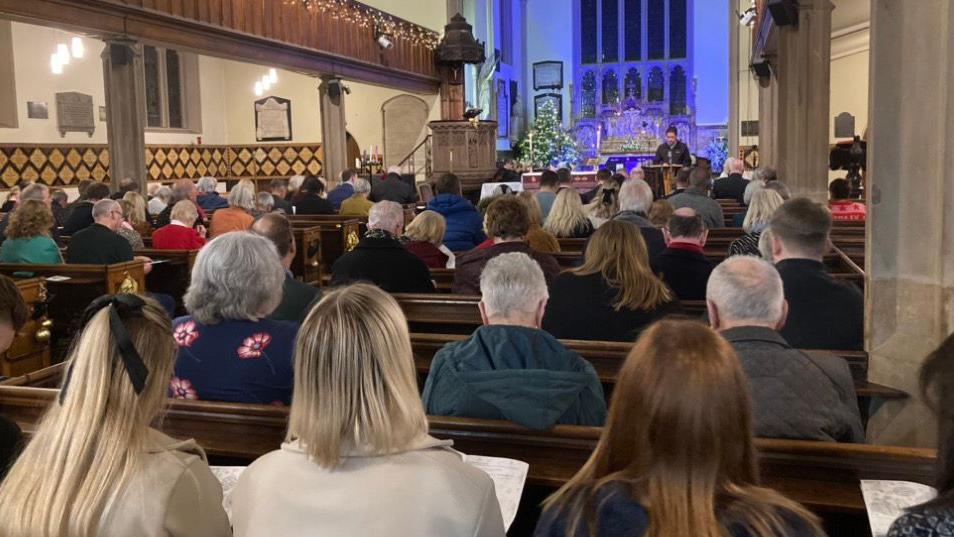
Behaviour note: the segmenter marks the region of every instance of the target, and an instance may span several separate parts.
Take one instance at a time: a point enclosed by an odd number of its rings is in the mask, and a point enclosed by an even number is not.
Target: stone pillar
[[[777,168],[781,180],[789,186],[795,195],[804,196],[821,201],[827,200],[829,136],[831,30],[831,13],[834,7],[830,0],[800,0],[798,26],[775,27],[777,49],[770,58],[773,69],[773,75],[768,87],[763,87],[759,97],[767,101],[760,104],[760,156],[763,164]]]
[[[866,245],[868,274],[866,318],[867,348],[870,354],[869,377],[872,381],[905,390],[913,396],[909,401],[887,403],[870,421],[868,435],[875,442],[888,444],[934,446],[934,420],[917,398],[917,375],[924,358],[954,329],[954,223],[954,180],[950,172],[954,163],[954,71],[949,67],[954,58],[954,9],[949,0],[921,0],[915,6],[894,0],[873,0],[871,21],[870,82],[868,161],[868,229]]]
[[[106,47],[102,53],[107,117],[107,135],[110,159],[109,170],[112,186],[115,190],[123,177],[129,177],[138,181],[141,193],[146,191],[145,134],[146,125],[145,112],[145,84],[142,74],[142,45],[136,41],[120,39],[106,41]]]
[[[347,160],[347,138],[345,108],[345,90],[341,79],[330,77],[323,77],[319,85],[320,114],[323,152],[324,152],[323,175],[330,184],[336,184],[340,173],[351,165]]]
[[[739,111],[740,93],[740,86],[739,82],[740,74],[740,33],[742,29],[741,25],[737,24],[738,18],[737,14],[739,4],[738,0],[730,0],[727,4],[729,11],[729,94],[728,127],[728,156],[737,156],[740,138],[740,115]]]

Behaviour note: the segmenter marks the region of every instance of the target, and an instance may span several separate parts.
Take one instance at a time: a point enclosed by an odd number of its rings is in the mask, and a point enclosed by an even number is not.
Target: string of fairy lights
[[[356,24],[362,28],[375,28],[379,34],[386,34],[393,39],[402,40],[426,46],[430,49],[435,49],[440,41],[440,37],[437,33],[408,22],[396,18],[391,15],[352,0],[284,0],[285,5],[295,5],[313,12],[327,13],[333,19]]]

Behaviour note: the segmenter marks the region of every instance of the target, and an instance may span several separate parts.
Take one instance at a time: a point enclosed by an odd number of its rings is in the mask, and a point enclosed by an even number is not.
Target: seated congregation
[[[148,200],[132,188],[119,203],[95,189],[72,208],[70,233],[54,234],[49,188],[29,185],[1,224],[6,234],[0,257],[11,264],[142,262],[149,272],[151,259],[120,232],[132,230],[155,250],[197,250],[185,295],[117,294],[94,300],[83,316],[58,396],[26,442],[11,423],[0,421],[0,467],[10,471],[0,485],[0,535],[50,535],[289,536],[298,535],[505,535],[493,482],[450,446],[428,433],[428,415],[505,421],[537,431],[568,425],[600,427],[602,434],[586,465],[544,502],[536,536],[725,535],[743,537],[824,535],[822,521],[805,507],[761,484],[754,438],[864,443],[865,430],[852,373],[837,352],[862,349],[863,299],[858,288],[829,274],[824,263],[831,244],[832,210],[804,198],[785,199],[777,189],[734,179],[711,185],[696,168],[683,175],[685,190],[669,198],[670,212],[661,224],[652,221],[653,191],[636,173],[614,176],[602,171],[595,191],[578,193],[561,173],[547,171],[539,194],[501,195],[476,206],[462,194],[459,179],[449,174],[437,179],[434,198],[411,219],[404,205],[416,200],[399,176],[369,182],[349,170],[329,193],[317,177],[304,178],[298,186],[274,181],[259,195],[250,181],[239,182],[223,197],[213,181],[180,181]],[[203,448],[193,441],[174,439],[153,428],[168,398],[291,407],[285,441],[247,467],[231,495],[228,516]],[[441,272],[450,273],[449,288],[459,298],[474,298],[481,326],[436,351],[419,385],[417,351],[401,301],[405,293],[436,293]],[[330,264],[330,288],[303,283],[292,268],[299,253],[298,217],[333,214],[360,218],[366,230]],[[748,203],[742,228],[726,250],[713,254],[711,232],[727,221],[709,190]],[[609,378],[575,350],[576,340],[630,343],[626,357]],[[0,276],[0,336],[12,335],[25,320],[22,301],[10,280]],[[954,343],[947,342],[928,360],[921,380],[927,392],[953,373]],[[946,513],[950,506],[941,499],[899,519],[892,536]],[[186,315],[172,316],[164,299],[179,299]],[[156,228],[137,232],[133,210]],[[57,246],[58,237],[68,237],[64,255]],[[939,390],[939,410],[950,390]]]

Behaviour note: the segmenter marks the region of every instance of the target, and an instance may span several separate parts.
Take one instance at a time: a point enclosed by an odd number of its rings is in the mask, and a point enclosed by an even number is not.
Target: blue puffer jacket
[[[434,357],[424,389],[423,401],[428,414],[436,415],[509,420],[525,427],[537,429],[548,429],[556,424],[603,426],[607,413],[602,386],[592,365],[574,352],[568,350],[555,338],[543,330],[509,325],[492,325],[479,327],[469,339],[445,345]]]
[[[446,230],[444,238],[444,245],[456,252],[469,251],[487,239],[483,229],[483,222],[481,216],[472,203],[460,196],[452,194],[440,194],[427,203],[427,209],[440,213],[446,220]]]

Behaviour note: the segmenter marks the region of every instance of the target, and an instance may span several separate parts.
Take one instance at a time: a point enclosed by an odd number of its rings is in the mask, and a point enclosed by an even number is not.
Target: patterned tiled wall
[[[323,151],[320,144],[282,144],[278,145],[192,146],[151,145],[146,148],[146,164],[148,179],[154,181],[169,181],[181,178],[195,179],[208,175],[223,179],[283,177],[298,174],[320,174],[323,168]],[[0,179],[5,187],[13,186],[22,180],[38,181],[50,185],[71,185],[85,179],[109,181],[109,151],[106,145],[61,146],[36,144],[32,145],[0,145]]]

